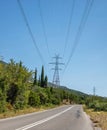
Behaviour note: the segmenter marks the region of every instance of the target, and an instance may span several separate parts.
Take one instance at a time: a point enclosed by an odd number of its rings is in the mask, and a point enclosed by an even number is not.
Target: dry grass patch
[[[102,129],[103,130],[107,130],[107,112],[102,112],[104,111],[99,112],[96,112],[91,109],[85,109],[86,112],[89,116],[90,114],[90,117],[93,122],[96,128],[97,127],[101,127]]]

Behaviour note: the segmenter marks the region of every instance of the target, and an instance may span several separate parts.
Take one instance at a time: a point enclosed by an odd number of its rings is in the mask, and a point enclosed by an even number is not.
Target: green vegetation
[[[95,111],[107,111],[107,98],[102,97],[98,96],[89,96],[88,98],[87,96],[86,103],[87,108],[90,108],[94,110]]]
[[[89,96],[87,97],[85,102],[86,106],[84,106],[84,109],[87,114],[91,116],[90,117],[94,125],[94,127],[97,127],[102,129],[103,130],[107,130],[107,98],[102,97],[98,96]]]
[[[34,78],[33,85],[37,85],[37,69],[35,69],[35,73]]]
[[[6,64],[4,62],[0,62],[0,113],[3,113],[11,110],[16,112],[17,110],[21,110],[32,107],[35,108],[43,106],[47,106],[48,107],[54,105],[59,105],[63,103],[77,103],[84,102],[79,100],[83,98],[80,96],[78,96],[67,89],[61,88],[49,87],[48,82],[48,77],[45,75],[44,68],[42,65],[41,73],[39,77],[39,79],[37,79],[37,69],[35,69],[35,72],[30,71],[21,63],[23,62],[16,63],[15,61],[11,60],[10,59],[10,63]]]
[[[48,83],[48,77],[45,75],[44,68],[42,65],[41,73],[38,77],[37,73],[37,69],[35,69],[35,72],[29,71],[22,63],[22,62],[17,63],[13,60],[10,60],[10,61],[8,64],[4,62],[0,62],[0,113],[4,113],[13,111],[15,112],[21,110],[32,108],[39,108],[42,106],[48,107],[50,106],[64,104],[87,104],[85,105],[89,108],[93,108],[96,111],[107,111],[107,98],[104,98],[96,96],[90,96],[86,94],[82,93],[78,91],[71,90],[65,87],[62,87],[56,88],[50,83]],[[39,77],[39,79],[36,78]]]

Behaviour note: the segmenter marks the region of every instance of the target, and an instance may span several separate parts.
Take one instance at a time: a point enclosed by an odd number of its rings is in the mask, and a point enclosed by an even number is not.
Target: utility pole
[[[51,69],[54,70],[53,80],[53,84],[57,85],[56,86],[56,87],[60,86],[60,81],[59,74],[59,70],[61,70],[59,67],[59,65],[64,65],[64,63],[60,63],[59,60],[59,59],[63,59],[60,57],[58,56],[60,55],[54,55],[56,56],[52,58],[55,59],[55,62],[49,63],[55,65],[55,67]]]

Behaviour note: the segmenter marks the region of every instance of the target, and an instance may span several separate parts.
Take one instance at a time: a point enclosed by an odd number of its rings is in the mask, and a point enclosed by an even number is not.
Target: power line
[[[63,58],[65,55],[66,49],[67,47],[69,35],[70,32],[70,28],[72,21],[73,14],[75,5],[75,0],[73,0],[71,10],[70,17],[67,29],[66,37],[65,38],[65,42],[63,54]]]
[[[23,17],[28,30],[29,34],[30,35],[35,47],[40,58],[43,64],[45,64],[45,62],[39,49],[36,42],[35,38],[31,29],[28,21],[25,13],[22,5],[20,1],[21,0],[17,0],[21,13]]]
[[[51,57],[50,54],[48,42],[48,38],[47,37],[45,25],[42,12],[41,6],[41,2],[42,1],[38,0],[39,10],[40,10],[40,14],[42,25],[44,35],[45,39],[45,41],[47,48],[49,56]]]
[[[66,65],[64,71],[65,73],[65,71],[68,66],[68,64],[69,64],[74,53],[79,42],[81,36],[86,23],[90,12],[93,4],[94,0],[87,0],[84,12],[83,11],[83,15],[78,29],[75,40],[74,39],[74,43],[69,57]]]

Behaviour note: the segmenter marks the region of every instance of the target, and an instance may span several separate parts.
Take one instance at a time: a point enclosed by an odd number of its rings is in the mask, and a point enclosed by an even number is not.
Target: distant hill
[[[8,64],[4,61],[0,61],[1,64],[6,64],[4,65]]]
[[[69,88],[65,86],[60,86],[58,87],[54,84],[49,82],[48,85],[49,86],[54,87],[61,88],[65,90],[69,91],[76,95],[81,96],[89,96],[89,95],[80,91],[74,90]]]
[[[59,86],[62,88],[71,92],[76,95],[81,96],[89,96],[89,95],[80,91],[74,90],[69,88],[65,86]]]

